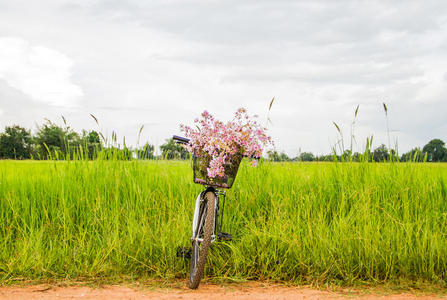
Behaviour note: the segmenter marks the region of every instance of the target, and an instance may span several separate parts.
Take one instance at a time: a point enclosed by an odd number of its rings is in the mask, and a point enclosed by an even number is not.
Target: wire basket
[[[206,153],[201,153],[200,157],[195,155],[193,157],[193,166],[194,182],[199,184],[217,187],[224,188],[231,188],[233,184],[237,174],[240,163],[242,159],[242,155],[236,155],[232,156],[225,162],[224,166],[224,170],[225,176],[221,177],[216,177],[212,178],[208,177],[208,168],[211,160],[211,156]]]

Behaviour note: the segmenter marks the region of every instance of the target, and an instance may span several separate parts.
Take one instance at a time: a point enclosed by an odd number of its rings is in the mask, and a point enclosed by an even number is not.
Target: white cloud
[[[52,49],[40,46],[32,45],[24,39],[13,37],[0,37],[0,78],[7,82],[10,86],[20,91],[34,100],[58,106],[71,107],[76,106],[77,102],[83,95],[82,89],[71,81],[71,70],[73,65],[73,61],[65,55]]]
[[[398,138],[400,151],[423,145],[435,137],[447,140],[446,120],[447,102],[447,2],[440,0],[410,1],[369,1],[365,3],[353,0],[321,1],[260,0],[256,1],[172,1],[42,0],[37,2],[20,0],[0,1],[0,36],[22,37],[0,43],[0,107],[3,111],[0,127],[16,123],[29,127],[45,118],[59,121],[62,114],[75,129],[97,129],[89,113],[97,116],[105,133],[115,130],[129,142],[136,141],[140,125],[146,124],[142,137],[157,146],[173,133],[178,133],[178,123],[190,123],[205,108],[221,120],[229,119],[237,107],[245,106],[250,112],[265,116],[269,101],[274,95],[277,99],[270,114],[273,124],[270,131],[279,150],[295,156],[299,148],[321,154],[329,152],[338,137],[332,121],[336,121],[348,137],[355,106],[361,104],[355,134],[361,150],[367,136],[373,135],[376,145],[387,141],[386,122],[381,102],[387,102],[392,140]],[[24,88],[25,71],[48,84],[34,83],[46,91]],[[58,106],[77,102],[84,93],[82,104],[75,111]],[[57,96],[47,91],[56,89],[61,93]],[[44,50],[34,45],[45,45]],[[13,48],[12,54],[4,51]],[[5,63],[9,73],[5,75]]]

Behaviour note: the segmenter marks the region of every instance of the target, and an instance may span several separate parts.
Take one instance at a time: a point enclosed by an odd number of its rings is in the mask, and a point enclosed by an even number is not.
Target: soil
[[[289,300],[304,299],[308,300],[325,299],[360,299],[369,300],[373,299],[394,300],[418,300],[447,299],[443,296],[434,294],[416,294],[413,292],[407,292],[391,293],[375,289],[373,290],[349,290],[347,289],[335,291],[317,289],[306,287],[289,287],[279,285],[250,283],[248,284],[242,284],[221,286],[217,285],[203,284],[196,290],[191,290],[185,287],[165,288],[152,288],[148,286],[133,286],[115,285],[100,287],[76,286],[38,285],[12,286],[6,286],[0,287],[0,299],[4,300],[17,299],[24,299],[28,300],[37,299],[133,299],[171,299],[175,300],[179,299],[186,300],[194,299],[207,300],[240,300],[280,300],[285,299]]]

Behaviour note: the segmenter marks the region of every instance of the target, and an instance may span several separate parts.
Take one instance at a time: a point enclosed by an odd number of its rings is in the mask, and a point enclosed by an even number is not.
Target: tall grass
[[[447,166],[440,164],[384,163],[262,163],[255,169],[242,165],[233,188],[229,191],[225,207],[224,230],[234,235],[233,241],[213,245],[207,265],[206,276],[211,279],[269,279],[293,282],[333,282],[345,284],[420,279],[445,284],[447,272]],[[202,187],[192,183],[192,172],[188,162],[164,161],[121,161],[113,160],[81,161],[0,161],[0,282],[8,282],[17,278],[34,279],[48,279],[131,278],[187,278],[188,262],[176,256],[176,246],[189,246],[194,200]]]

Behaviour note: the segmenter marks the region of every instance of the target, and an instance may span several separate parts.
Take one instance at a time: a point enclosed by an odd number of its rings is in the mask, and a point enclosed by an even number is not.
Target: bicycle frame
[[[192,290],[197,288],[204,273],[206,260],[211,243],[218,241],[232,241],[232,235],[228,233],[222,232],[225,198],[226,197],[225,190],[231,187],[234,182],[240,162],[242,158],[239,154],[234,156],[227,162],[229,170],[228,176],[220,180],[209,180],[208,175],[203,170],[199,168],[200,160],[196,162],[197,157],[193,153],[192,165],[194,182],[205,185],[205,189],[200,193],[196,199],[192,225],[192,249],[185,253],[190,253],[191,263],[190,261],[189,286]],[[182,144],[187,144],[190,140],[182,137],[174,136],[173,139]],[[209,203],[214,203],[212,207],[208,207]],[[204,162],[209,163],[205,160],[201,164],[202,168]],[[214,193],[213,197],[207,193]],[[214,222],[211,220],[214,216]],[[197,176],[196,171],[199,171]],[[183,249],[180,249],[181,254]]]
[[[211,242],[215,242],[217,237],[221,231],[223,223],[224,204],[225,204],[226,195],[224,190],[215,189],[214,187],[206,187],[206,189],[199,194],[196,200],[194,213],[192,225],[192,235],[191,240],[194,240],[195,235],[195,230],[199,221],[200,213],[200,208],[201,204],[204,200],[203,197],[206,193],[210,191],[214,193],[216,197],[215,208],[214,206],[215,222],[213,228],[213,233],[212,237]],[[222,199],[222,210],[219,215],[220,209],[220,205],[221,201]]]

